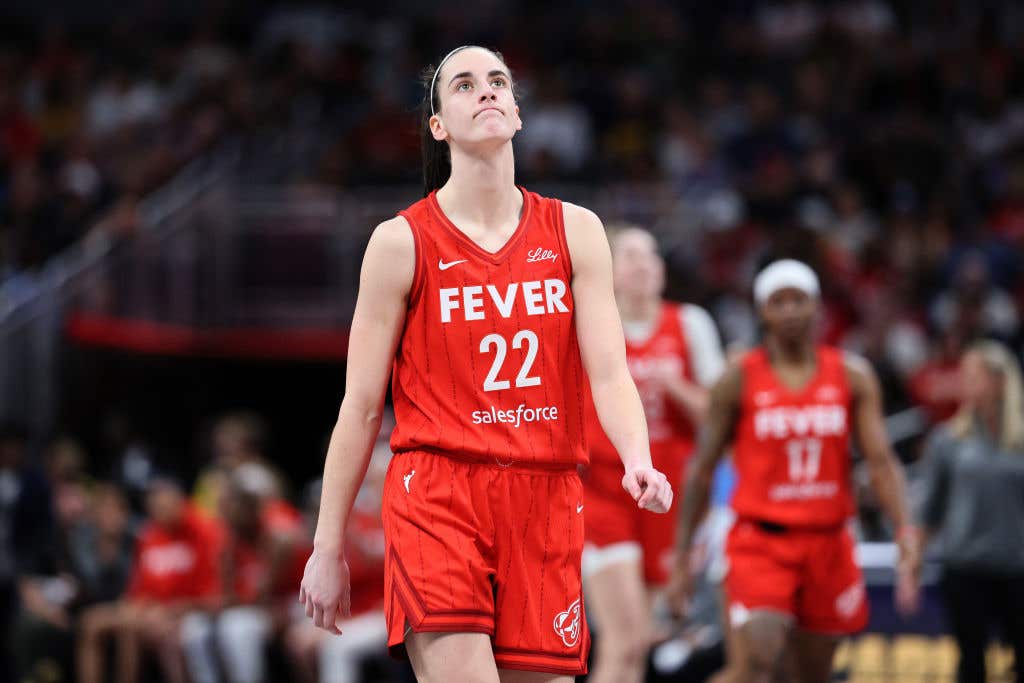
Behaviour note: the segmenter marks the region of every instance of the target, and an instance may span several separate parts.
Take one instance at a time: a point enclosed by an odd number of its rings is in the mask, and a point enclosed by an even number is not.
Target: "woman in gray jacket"
[[[985,651],[991,626],[998,623],[1006,640],[1013,647],[1018,683],[1024,682],[1024,404],[1020,365],[1007,348],[997,342],[983,341],[971,346],[962,359],[963,405],[953,418],[936,429],[929,440],[923,462],[925,486],[920,514],[927,536],[941,536],[943,574],[942,587],[949,621],[960,649],[959,683],[983,683],[985,679]]]

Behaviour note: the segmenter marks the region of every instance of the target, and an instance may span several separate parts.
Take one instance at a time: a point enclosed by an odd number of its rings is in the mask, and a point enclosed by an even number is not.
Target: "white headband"
[[[479,46],[469,45],[463,45],[452,50],[441,60],[432,77],[428,94],[431,112],[432,116],[436,114],[433,101],[434,93],[434,88],[437,77],[444,65],[453,55],[462,50]]]
[[[772,262],[760,272],[755,279],[753,288],[755,301],[758,305],[764,304],[770,296],[781,289],[794,288],[804,292],[813,298],[817,298],[820,293],[819,281],[812,269],[802,262],[791,259],[786,259]]]

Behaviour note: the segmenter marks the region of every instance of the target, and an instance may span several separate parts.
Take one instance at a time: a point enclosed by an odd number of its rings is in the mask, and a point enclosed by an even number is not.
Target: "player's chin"
[[[783,319],[778,325],[778,335],[786,342],[798,342],[804,339],[813,332],[812,320],[802,318],[794,319]]]
[[[483,148],[499,147],[511,141],[515,135],[515,129],[503,120],[496,119],[479,122],[482,124],[473,136],[469,142],[472,146]]]

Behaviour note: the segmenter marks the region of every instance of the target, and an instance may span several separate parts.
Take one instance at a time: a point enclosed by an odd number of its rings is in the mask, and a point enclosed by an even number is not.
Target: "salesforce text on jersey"
[[[536,408],[528,407],[524,404],[520,404],[516,409],[505,410],[497,409],[493,406],[486,410],[473,411],[472,416],[473,424],[493,424],[500,423],[511,424],[514,428],[518,428],[520,424],[545,421],[554,421],[558,419],[558,406],[547,406]]]

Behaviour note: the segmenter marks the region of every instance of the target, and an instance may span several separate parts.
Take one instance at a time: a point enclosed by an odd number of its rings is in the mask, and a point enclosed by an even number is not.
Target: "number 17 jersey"
[[[743,388],[733,456],[737,474],[737,485],[731,505],[738,516],[802,528],[841,527],[854,512],[851,476],[850,436],[853,401],[842,350],[821,345],[816,351],[817,373],[803,388],[791,390],[778,379],[764,346],[753,350],[742,359]]]
[[[577,340],[571,287],[572,267],[565,235],[561,202],[521,189],[524,200],[518,227],[500,251],[488,253],[452,224],[442,211],[433,193],[400,213],[409,222],[415,242],[416,263],[405,322],[394,365],[392,387],[396,424],[391,441],[392,451],[429,451],[473,462],[557,467],[586,463],[583,420],[583,388],[586,384]]]

